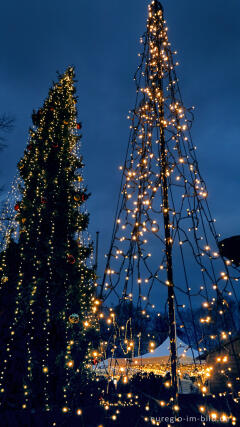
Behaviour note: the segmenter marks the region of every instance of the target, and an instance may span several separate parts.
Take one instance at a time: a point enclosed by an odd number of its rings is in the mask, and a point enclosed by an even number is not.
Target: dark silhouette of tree
[[[0,150],[1,150],[7,145],[3,142],[5,141],[5,136],[3,135],[9,132],[13,129],[14,123],[15,121],[13,117],[4,113],[2,114],[0,114]]]

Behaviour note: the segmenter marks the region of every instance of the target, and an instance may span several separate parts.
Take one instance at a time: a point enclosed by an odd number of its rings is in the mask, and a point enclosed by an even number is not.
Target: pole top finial
[[[164,10],[162,5],[159,0],[153,0],[150,6],[155,12],[156,12],[160,10],[163,12]]]

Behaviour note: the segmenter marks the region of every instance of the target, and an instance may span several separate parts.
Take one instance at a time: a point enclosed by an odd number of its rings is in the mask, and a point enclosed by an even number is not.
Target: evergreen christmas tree
[[[88,198],[82,175],[82,158],[78,155],[81,124],[77,122],[76,103],[73,68],[68,68],[66,72],[50,90],[42,108],[32,116],[34,126],[30,131],[29,143],[18,166],[22,183],[20,187],[21,196],[14,207],[18,224],[17,240],[12,238],[1,258],[1,308],[6,301],[6,296],[11,294],[11,304],[5,312],[4,326],[4,336],[1,341],[7,343],[1,347],[1,359],[2,367],[0,371],[1,407],[6,408],[50,410],[58,408],[64,412],[77,411],[81,396],[81,384],[85,385],[88,378],[95,338],[94,313],[96,306],[94,299],[94,272],[89,263],[92,250],[91,244],[85,234],[89,219],[83,204]],[[12,253],[16,255],[14,272],[9,272],[9,265],[14,263]]]

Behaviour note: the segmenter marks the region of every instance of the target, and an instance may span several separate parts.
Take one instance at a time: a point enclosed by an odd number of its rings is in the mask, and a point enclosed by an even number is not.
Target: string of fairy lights
[[[14,209],[15,204],[19,197],[19,186],[22,182],[21,178],[18,173],[15,178],[12,184],[5,200],[2,204],[1,207],[0,236],[1,248],[3,252],[9,243],[10,237],[17,239],[18,224],[15,219],[16,217],[16,212]]]
[[[66,344],[65,365],[65,371],[66,383],[63,389],[63,395],[64,399],[63,412],[66,413],[69,411],[70,404],[68,398],[68,391],[70,384],[70,372],[74,366],[74,361],[72,355],[72,349],[75,343],[71,336],[70,324],[68,324],[66,328],[66,336],[65,340]],[[66,275],[65,287],[66,309],[67,310],[70,304],[70,303],[67,291],[67,287],[69,284],[69,279]],[[75,183],[75,188],[83,191],[83,187],[81,184],[83,178],[80,175],[78,178],[78,184]],[[69,253],[71,250],[71,243],[69,238],[67,243]],[[72,129],[76,129],[77,125],[76,118],[74,123],[72,123]],[[74,155],[77,156],[77,150],[74,145],[71,150],[75,150]],[[71,203],[71,195],[69,192],[68,198],[69,206]],[[70,227],[70,222],[68,222],[68,226]],[[77,136],[77,134],[74,135]],[[80,210],[79,213],[80,215]]]
[[[168,31],[161,4],[156,0],[149,6],[147,30],[140,41],[143,47],[139,67],[134,77],[137,95],[134,109],[129,112],[130,134],[124,165],[120,167],[122,178],[113,231],[102,283],[99,289],[99,297],[103,305],[133,303],[144,318],[149,318],[153,310],[161,311],[170,285],[167,279],[168,268],[166,246],[170,247],[172,256],[175,308],[188,341],[189,348],[193,346],[198,351],[192,351],[195,367],[202,361],[196,361],[196,353],[200,356],[207,350],[204,339],[212,340],[214,349],[232,339],[233,331],[238,329],[228,301],[233,299],[239,308],[239,268],[232,269],[232,262],[221,257],[218,250],[219,236],[216,231],[207,200],[208,194],[205,183],[200,173],[196,155],[196,148],[193,143],[190,131],[193,119],[193,108],[187,110],[183,104],[176,72],[178,64],[174,57],[177,52],[172,52],[171,45],[168,39]],[[184,308],[190,310],[193,335],[191,339],[184,317]],[[123,349],[123,357],[131,358],[136,352],[134,340],[128,339],[133,344]],[[193,313],[201,303],[206,313],[197,323]],[[167,242],[164,230],[164,218],[168,214],[170,235]],[[223,371],[231,384],[231,375],[228,364],[223,365]],[[220,329],[213,332],[214,315],[219,320]],[[202,393],[205,397],[208,390],[201,380],[200,387]],[[113,361],[116,347],[113,339],[111,344]],[[200,340],[196,330],[202,326],[202,339]],[[168,207],[163,203],[167,191]],[[128,341],[124,335],[123,343]],[[230,345],[234,354],[234,345]],[[228,330],[230,322],[232,330]],[[121,326],[125,332],[127,327]]]
[[[6,353],[6,358],[4,361],[4,366],[0,376],[1,384],[1,392],[4,393],[4,388],[2,387],[4,382],[4,376],[6,372],[11,355],[11,350],[14,342],[15,332],[15,328],[18,322],[20,313],[20,304],[22,296],[22,278],[23,274],[22,270],[23,262],[23,255],[22,257],[23,249],[23,245],[21,245],[20,248],[19,281],[16,289],[17,291],[17,295],[14,316],[11,327],[9,327],[11,335],[11,338],[7,344]],[[31,377],[31,362],[30,337],[28,332],[26,347],[28,355],[27,372],[27,376],[29,380]],[[25,401],[22,406],[25,408],[27,407],[29,393],[28,384],[23,384],[24,393]],[[33,277],[33,285],[31,297],[33,298],[36,291],[36,283]],[[33,164],[37,159],[37,152],[30,160]],[[31,315],[33,317],[32,304],[35,300],[31,299],[30,304],[30,309]],[[19,206],[15,198],[15,211],[18,212]],[[18,188],[14,186],[14,190],[15,194],[19,195]],[[33,257],[34,268],[36,268],[35,259],[36,261],[36,254]],[[19,230],[15,233],[19,235],[25,230]],[[17,223],[16,216],[17,218],[17,213],[16,213],[13,220]],[[26,196],[26,187],[23,193],[23,197]],[[30,228],[33,223],[33,219],[30,219]],[[18,177],[17,182],[18,186],[20,180]],[[32,174],[28,179],[33,179]],[[6,211],[11,213],[11,208]],[[41,221],[41,214],[39,217],[39,221]],[[29,237],[27,235],[27,240]],[[1,266],[4,268],[4,265]],[[11,228],[11,222],[10,225]]]

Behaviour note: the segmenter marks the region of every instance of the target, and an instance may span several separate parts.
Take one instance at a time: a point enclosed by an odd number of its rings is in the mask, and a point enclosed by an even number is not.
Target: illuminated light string
[[[1,380],[0,387],[2,387],[4,379],[4,375],[6,371],[9,360],[12,356],[11,352],[11,348],[14,342],[15,334],[15,328],[18,322],[18,318],[20,313],[20,308],[22,293],[22,281],[21,277],[23,276],[22,270],[23,262],[23,258],[22,254],[23,254],[24,243],[23,240],[20,249],[20,260],[19,271],[18,275],[20,279],[17,285],[17,293],[16,304],[13,321],[10,327],[10,340],[7,345],[6,352],[6,358],[4,361],[4,367],[1,373]],[[29,340],[30,338],[28,334],[27,345],[27,352],[28,356],[27,367],[27,375],[29,379],[31,376],[31,354]],[[23,384],[24,397],[25,401],[22,406],[25,409],[27,405],[29,393],[28,384]],[[37,160],[37,153],[32,159],[32,163]],[[34,295],[35,289],[35,284],[33,285],[32,296]],[[30,235],[26,234],[26,241],[28,241]],[[33,219],[30,219],[30,228],[33,223]],[[23,193],[23,198],[26,194],[26,188]],[[35,257],[34,255],[33,260],[34,267],[37,267],[34,263]],[[24,232],[20,228],[19,233]],[[30,312],[32,312],[31,304],[30,306]]]
[[[31,337],[29,331],[27,337],[27,349],[28,357],[27,374],[29,381],[31,378],[31,367],[32,359],[30,345],[31,340],[34,334],[34,328],[33,324],[34,316],[33,306],[35,301],[34,300],[34,296],[37,291],[36,280],[35,282],[36,277],[34,275],[31,280],[32,286],[30,305],[30,315],[31,317],[30,322],[32,325],[31,330],[32,328]],[[40,240],[40,228],[42,211],[42,207],[40,205],[40,209],[37,209],[38,218],[37,237],[37,242]],[[25,403],[23,404],[23,408],[27,408],[27,406],[29,391],[26,384],[24,384]],[[37,252],[33,256],[33,268],[37,275],[38,265]],[[33,156],[30,157],[30,169],[31,167],[31,163],[33,167],[35,162],[38,161],[39,153],[36,149],[35,157]],[[29,219],[30,233],[25,232],[26,236],[26,241],[28,243],[31,231],[31,227],[34,227],[34,223],[33,219]],[[44,176],[38,175],[38,180],[37,193],[43,195],[40,190],[41,186],[41,179],[44,179]],[[26,189],[23,194],[24,198],[26,196],[26,192],[30,185],[31,178],[33,178],[33,174],[30,174],[30,179],[26,181]],[[34,132],[31,136],[35,136]],[[21,275],[20,271],[19,273],[20,277]],[[36,247],[37,249],[37,243]],[[48,293],[48,287],[47,290]]]
[[[0,229],[1,239],[1,247],[3,251],[7,247],[12,232],[16,239],[17,233],[18,224],[16,218],[17,213],[14,209],[16,202],[19,198],[20,193],[19,192],[19,186],[22,182],[21,178],[18,173],[11,185],[11,189],[8,193],[6,198],[2,204],[1,209]]]
[[[47,366],[46,367],[50,348],[49,346],[49,342],[48,338],[49,332],[47,331],[46,344],[46,358],[43,362],[43,373],[45,369],[46,375],[46,379],[47,377],[46,383],[48,382],[49,370]],[[46,299],[47,299],[48,304],[48,308],[46,310],[46,331],[47,329],[47,324],[51,323],[50,322],[50,318],[49,314],[51,310],[52,303],[49,294],[49,285],[48,283]],[[58,182],[59,178],[61,175],[62,170],[63,154],[63,146],[60,150],[59,167],[59,172],[57,178],[56,177],[56,182]],[[52,226],[52,233],[50,239],[52,241],[48,242],[53,245],[54,236],[55,232],[54,221],[54,213],[53,211]],[[48,264],[51,265],[51,260],[53,256],[54,252],[54,246],[51,246],[52,257],[48,259]],[[49,277],[51,283],[51,279],[53,274],[52,267],[50,267],[50,273]],[[63,285],[65,289],[66,283],[68,283],[68,276],[67,274]],[[66,395],[65,390],[63,390],[64,394],[65,401],[65,405],[67,406]],[[66,316],[62,319],[67,322]],[[66,334],[67,332],[68,328],[68,324],[66,327]],[[70,123],[70,126],[73,126],[73,123]],[[68,308],[68,306],[66,306],[66,311]],[[66,179],[69,179],[68,175]],[[46,405],[48,405],[48,402],[46,402]]]
[[[49,286],[51,282],[53,274],[52,265],[52,261],[54,252],[53,241],[55,232],[54,219],[54,211],[52,214],[52,218],[49,219],[51,224],[51,233],[49,242],[50,248],[50,253],[47,259],[47,266],[49,270],[49,282],[48,279],[45,283],[46,287],[46,305],[47,303],[46,312],[46,318],[43,325],[43,329],[46,335],[45,340],[46,341],[45,358],[43,355],[42,364],[42,371],[44,375],[45,380],[44,391],[46,410],[50,410],[49,403],[49,399],[47,390],[49,381],[49,376],[48,357],[50,348],[49,345],[49,333],[48,326],[51,320],[50,317],[52,303],[50,297],[50,290]],[[57,176],[55,179],[57,184],[61,171],[61,167],[62,157],[60,153],[59,166],[59,171]],[[45,198],[44,197],[44,192],[41,193],[41,199]],[[41,214],[38,222],[41,224]],[[52,196],[54,199],[55,195],[55,191]],[[59,152],[62,153],[62,147]],[[51,96],[49,101],[52,102]],[[54,133],[52,137],[54,139]],[[45,156],[45,162],[47,159]],[[32,321],[33,323],[33,316]],[[40,130],[41,133],[41,127]]]
[[[68,389],[70,385],[70,369],[74,369],[74,361],[72,356],[71,353],[72,348],[75,343],[71,336],[70,324],[68,323],[66,327],[66,334],[65,338],[66,342],[65,363],[65,369],[66,383],[64,387],[63,388],[63,396],[64,402],[63,411],[64,413],[64,408],[66,408],[68,413],[69,404],[68,399]],[[69,284],[69,280],[68,275],[66,275],[65,284],[64,282],[65,292],[65,296],[66,300],[65,305],[65,312],[69,312],[70,307],[70,303],[67,290],[67,285]],[[71,243],[69,239],[68,241],[68,252],[72,251],[71,250]],[[71,194],[68,194],[68,203],[71,204]],[[73,128],[76,127],[76,119],[75,122],[71,124]],[[70,226],[70,217],[68,214],[68,226]],[[74,154],[76,157],[77,153],[76,148],[74,148]],[[65,318],[66,322],[67,321],[69,320]]]
[[[54,224],[55,216],[53,211],[51,221],[51,233],[49,243],[51,251],[49,256],[47,260],[47,264],[49,267],[49,281],[45,281],[46,287],[46,301],[47,305],[46,312],[46,317],[44,323],[43,329],[45,330],[46,336],[46,347],[45,352],[46,350],[45,356],[42,361],[42,371],[45,375],[46,380],[44,388],[45,400],[46,410],[50,410],[49,403],[48,389],[49,379],[49,365],[48,361],[50,348],[49,337],[50,331],[49,333],[48,326],[50,325],[51,319],[50,315],[51,311],[52,303],[50,296],[50,285],[52,280],[53,274],[53,267],[52,262],[54,254],[54,249],[53,242],[55,234],[55,228]],[[60,157],[59,169],[59,173],[56,179],[57,182],[61,173],[62,165],[61,167],[62,158]],[[53,198],[55,195],[53,193]]]
[[[49,296],[49,282],[51,283],[52,274],[51,263],[52,258],[54,249],[52,245],[52,242],[54,235],[55,230],[54,225],[54,212],[53,214],[53,218],[50,219],[51,225],[51,233],[49,242],[50,248],[50,254],[47,260],[47,266],[49,267],[49,281],[48,281],[47,279],[45,283],[46,287],[46,301],[47,305],[46,312],[46,318],[43,324],[43,331],[45,331],[46,337],[46,349],[45,358],[43,355],[42,364],[42,373],[44,374],[45,382],[44,388],[45,404],[46,410],[49,410],[49,398],[47,390],[49,379],[48,357],[49,349],[49,336],[48,325],[50,321],[51,302]],[[36,268],[36,276],[32,277],[32,281],[33,285],[30,304],[31,319],[30,320],[32,326],[32,330],[31,337],[28,333],[28,339],[27,346],[29,354],[29,361],[30,367],[32,362],[31,349],[30,345],[32,340],[34,336],[34,316],[35,312],[34,303],[36,303],[34,297],[37,292],[37,287],[35,282],[34,284],[34,280],[38,274],[40,259],[37,259],[38,254],[37,250],[38,244],[41,238],[40,228],[42,220],[42,216],[44,207],[44,204],[42,204],[40,209],[37,209],[38,217],[37,237],[36,246],[36,253],[34,257],[34,268]],[[44,195],[44,190],[41,191],[41,179],[44,180],[44,176],[38,178],[38,183],[37,192],[39,192],[40,197],[43,201]],[[35,137],[36,136],[33,132],[32,136]],[[44,160],[47,160],[46,156]],[[25,404],[27,407],[27,402]],[[28,378],[31,380],[31,377]]]
[[[0,270],[1,274],[0,287],[0,292],[7,286],[9,278],[7,271],[7,254],[6,249],[10,243],[12,238],[16,241],[18,234],[18,223],[16,219],[17,214],[13,207],[16,205],[16,202],[19,198],[19,190],[18,188],[21,182],[21,179],[18,174],[11,186],[11,188],[8,194],[6,199],[3,204],[1,210],[0,226],[1,244],[1,255]]]
[[[34,337],[35,333],[34,321],[35,309],[36,300],[35,299],[38,291],[37,280],[36,281],[38,274],[40,261],[37,250],[38,244],[41,238],[41,233],[40,229],[41,223],[41,219],[43,211],[43,204],[40,209],[37,209],[38,217],[38,226],[36,232],[37,233],[35,254],[33,257],[33,266],[34,274],[31,280],[32,286],[30,304],[30,316],[31,332],[28,332],[27,337],[28,364],[27,369],[28,383],[31,384],[32,374],[32,356],[31,343]],[[41,193],[41,181],[39,176],[38,178],[38,185],[37,190],[41,194],[41,198],[43,197],[43,193]],[[28,406],[28,397],[29,391],[26,390],[25,394],[26,396],[24,407],[27,408]],[[46,280],[46,296],[49,292],[48,284]],[[46,388],[45,386],[44,391],[46,403],[48,399],[46,392]],[[47,328],[46,327],[46,320],[43,324],[43,329]],[[46,367],[43,368],[43,372],[46,371]],[[32,221],[32,225],[34,228],[34,221]],[[46,377],[48,375],[46,372]],[[37,159],[34,160],[37,161]],[[46,365],[46,363],[43,364]],[[26,387],[26,385],[23,386]]]
[[[106,307],[111,298],[124,306],[124,302],[134,302],[143,317],[149,318],[155,303],[157,289],[167,290],[169,285],[166,279],[167,266],[166,243],[172,247],[177,274],[174,275],[174,282],[176,309],[189,344],[192,345],[181,307],[189,307],[195,346],[199,354],[206,349],[204,339],[215,341],[215,348],[227,339],[231,341],[231,333],[229,323],[235,328],[233,316],[226,299],[232,297],[239,305],[239,293],[236,287],[239,279],[239,270],[221,257],[217,249],[219,236],[215,229],[215,221],[211,215],[207,200],[208,192],[200,173],[196,156],[196,148],[192,141],[190,130],[193,119],[192,111],[184,108],[175,69],[178,64],[174,60],[167,34],[167,28],[160,9],[150,6],[146,32],[141,41],[143,48],[140,65],[134,78],[137,86],[137,96],[135,106],[128,116],[131,121],[129,141],[124,165],[120,167],[122,171],[122,178],[111,243],[107,258],[103,281],[99,290],[99,296]],[[205,319],[197,321],[192,314],[195,304],[201,300],[207,313]],[[164,186],[162,173],[164,157],[166,161],[165,176],[167,182],[169,206],[166,210],[163,202]],[[170,239],[167,243],[164,233],[163,216],[169,214]],[[220,331],[212,333],[213,321],[219,321]],[[163,133],[165,140],[165,153],[161,152],[161,139]],[[201,326],[204,340],[199,340],[197,330]],[[115,341],[112,341],[112,354],[114,355]],[[229,371],[224,370],[226,376],[230,378]],[[158,261],[154,252],[157,247]],[[115,318],[115,329],[119,321]],[[214,316],[209,315],[215,309]],[[127,355],[131,358],[131,349]],[[197,274],[193,274],[194,268]]]

